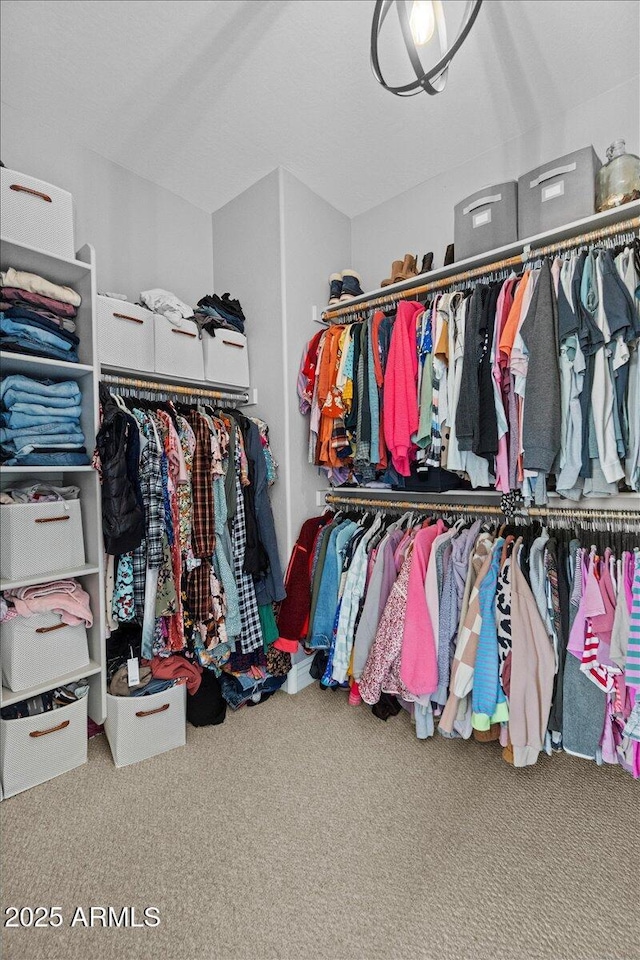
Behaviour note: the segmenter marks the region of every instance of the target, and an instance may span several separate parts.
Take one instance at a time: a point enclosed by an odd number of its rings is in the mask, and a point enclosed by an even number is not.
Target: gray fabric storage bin
[[[592,215],[595,210],[595,181],[601,163],[592,146],[588,146],[535,168],[518,179],[518,218],[519,238],[524,239]]]
[[[466,198],[454,207],[454,241],[456,261],[463,260],[518,240],[517,207],[517,182],[513,180],[496,185],[485,187]]]

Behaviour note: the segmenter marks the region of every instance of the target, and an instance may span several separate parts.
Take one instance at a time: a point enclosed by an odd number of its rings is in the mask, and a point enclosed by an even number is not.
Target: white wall
[[[213,264],[216,280],[216,292],[221,295],[228,291],[234,299],[239,299],[246,318],[245,330],[248,339],[251,386],[258,389],[258,406],[247,410],[261,417],[268,423],[274,455],[281,465],[280,478],[271,491],[271,496],[281,557],[285,563],[287,558],[285,538],[287,509],[286,486],[286,437],[284,401],[285,375],[282,346],[283,332],[280,233],[280,196],[278,171],[274,170],[212,215],[213,241]]]
[[[592,143],[602,161],[607,147],[615,138],[625,137],[628,151],[638,154],[640,146],[640,88],[637,75],[624,84],[585,102],[566,114],[552,118],[543,125],[509,141],[482,155],[469,160],[358,216],[352,222],[352,265],[362,274],[364,290],[376,288],[389,274],[392,261],[403,257],[405,253],[419,254],[419,265],[425,252],[434,251],[434,267],[442,267],[446,246],[454,241],[453,212],[455,204],[484,186],[514,179],[542,163]]]
[[[303,347],[320,328],[312,322],[312,307],[316,307],[318,317],[328,301],[329,274],[350,267],[351,224],[349,218],[334,208],[286,170],[281,170],[282,222],[285,293],[285,327],[284,336],[286,380],[286,407],[289,418],[289,479],[290,483],[287,540],[291,549],[303,521],[317,511],[315,491],[327,488],[326,474],[308,463],[309,417],[299,413],[296,383]]]
[[[135,301],[142,290],[158,286],[169,289],[191,305],[213,289],[211,215],[165,189],[146,180],[62,135],[53,125],[35,124],[30,116],[2,103],[1,119],[2,160],[7,167],[49,182],[71,192],[74,199],[77,249],[89,242],[96,248],[98,290],[122,292]]]
[[[350,251],[350,220],[328,204],[288,172],[278,168],[212,215],[214,269],[217,293],[228,291],[241,301],[247,320],[251,384],[258,389],[257,413],[269,423],[273,451],[280,464],[279,480],[271,491],[280,551],[284,567],[302,521],[316,510],[315,491],[326,488],[326,480],[307,462],[308,419],[299,414],[296,381],[303,346],[318,329],[312,322],[312,307],[317,305],[318,315],[328,299],[328,274],[348,266]]]

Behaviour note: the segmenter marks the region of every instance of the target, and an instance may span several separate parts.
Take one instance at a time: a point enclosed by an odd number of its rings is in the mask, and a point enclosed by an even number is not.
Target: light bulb
[[[435,29],[435,14],[432,0],[414,0],[409,21],[411,33],[414,41],[416,45],[421,46],[427,43],[432,39]]]

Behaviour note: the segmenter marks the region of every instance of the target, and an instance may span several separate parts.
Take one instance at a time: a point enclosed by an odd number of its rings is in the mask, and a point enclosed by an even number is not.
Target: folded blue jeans
[[[74,333],[66,329],[57,321],[61,318],[53,319],[51,317],[26,307],[19,306],[15,306],[3,311],[5,316],[15,322],[21,323],[25,325],[31,325],[39,329],[52,332],[66,340],[70,343],[77,346],[79,343],[79,337]]]
[[[47,417],[79,420],[81,413],[81,406],[77,405],[65,407],[50,407],[46,405],[48,401],[46,397],[43,403],[25,403],[21,402],[15,403],[9,408],[12,413],[22,413],[33,416]]]
[[[130,690],[130,695],[134,697],[142,697],[165,691],[177,685],[174,679],[152,678],[149,683],[141,687]]]
[[[79,402],[81,395],[78,385],[75,381],[63,381],[39,380],[19,374],[12,374],[0,380],[0,399],[4,398],[4,394],[9,388],[18,389],[44,397],[58,396],[75,398]]]
[[[48,408],[60,409],[65,411],[69,408],[80,404],[81,400],[81,393],[73,397],[39,396],[35,394],[15,388],[10,388],[6,390],[2,399],[5,407],[13,409],[16,404],[31,404],[35,402],[40,403]]]
[[[63,415],[59,416],[48,415],[44,416],[8,411],[0,415],[0,422],[4,426],[14,429],[20,430],[36,426],[55,424],[79,425],[80,421],[79,415],[71,416]]]
[[[63,350],[68,351],[72,349],[74,344],[50,330],[44,329],[28,321],[21,321],[13,320],[4,313],[0,312],[0,331],[7,334],[20,336],[26,334],[32,339],[46,345],[51,345]]]
[[[47,345],[23,335],[8,335],[0,332],[0,349],[11,352],[17,352],[59,360],[66,362],[79,362],[78,354],[75,347],[68,351],[60,349],[51,345]]]
[[[285,681],[287,677],[274,677],[269,675],[263,680],[255,681],[248,687],[244,689],[236,676],[230,675],[223,672],[220,678],[220,682],[223,696],[232,709],[237,709],[243,705],[255,695],[274,692],[280,688]]]
[[[24,455],[12,457],[11,459],[4,461],[3,466],[81,466],[90,464],[90,459],[86,453],[64,452],[66,453],[31,453]]]
[[[11,441],[15,441],[18,437],[36,438],[43,435],[72,434],[79,436],[85,436],[76,420],[65,420],[54,421],[48,419],[46,423],[39,424],[28,427],[13,428],[9,427],[0,427],[0,443]]]
[[[19,441],[15,440],[10,443],[5,445],[5,449],[12,451],[17,455],[29,453],[40,449],[49,447],[58,449],[62,448],[71,450],[85,447],[85,443],[84,436],[70,435],[56,435],[51,437],[46,436],[35,439],[33,438]]]

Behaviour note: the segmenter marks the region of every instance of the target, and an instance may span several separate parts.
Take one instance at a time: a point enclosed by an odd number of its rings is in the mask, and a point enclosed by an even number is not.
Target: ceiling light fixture
[[[423,90],[432,96],[445,90],[450,63],[469,33],[476,19],[483,0],[467,0],[466,6],[457,35],[451,46],[447,46],[447,27],[443,0],[376,0],[371,33],[371,65],[376,79],[388,91],[399,96],[411,96]],[[388,83],[383,76],[379,61],[378,44],[381,28],[392,6],[396,7],[402,35],[408,56],[417,79],[405,85],[395,86]],[[424,68],[417,48],[428,45],[437,31],[440,56],[435,65],[428,69]]]

